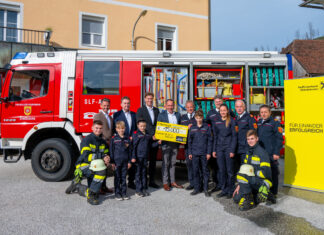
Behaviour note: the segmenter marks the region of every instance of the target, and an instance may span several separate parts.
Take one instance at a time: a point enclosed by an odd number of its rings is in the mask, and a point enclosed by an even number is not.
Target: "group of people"
[[[66,193],[78,192],[81,196],[86,196],[89,203],[95,205],[99,204],[98,197],[99,193],[113,193],[106,185],[107,166],[110,165],[114,171],[114,183],[115,199],[120,200],[128,200],[126,177],[128,173],[128,187],[136,190],[136,195],[140,197],[148,196],[148,187],[159,188],[155,181],[156,159],[159,146],[162,150],[162,175],[163,189],[169,191],[173,188],[184,188],[177,183],[175,177],[175,166],[178,152],[179,144],[174,142],[162,141],[155,138],[155,132],[157,121],[188,126],[189,131],[185,151],[189,185],[185,189],[192,190],[191,195],[195,195],[203,191],[206,197],[211,195],[207,185],[211,179],[216,185],[210,192],[220,191],[217,197],[233,198],[238,203],[241,210],[251,209],[260,202],[268,200],[275,204],[278,190],[278,161],[282,144],[282,129],[279,123],[272,118],[270,107],[266,105],[260,106],[260,118],[257,122],[246,110],[244,100],[237,100],[235,104],[236,117],[224,103],[221,96],[214,96],[215,109],[209,111],[205,119],[202,111],[195,109],[194,101],[188,100],[185,105],[186,113],[182,115],[174,110],[174,100],[168,99],[165,104],[165,109],[160,113],[158,108],[153,106],[154,93],[146,93],[144,98],[145,104],[135,112],[130,111],[130,99],[126,97],[121,98],[121,110],[109,116],[110,100],[105,98],[101,102],[101,110],[94,118],[91,134],[84,138],[81,144],[81,154],[76,163],[75,176],[70,186],[66,189]],[[89,185],[82,185],[81,181],[86,176]],[[149,161],[149,165],[147,175],[147,165]],[[236,180],[238,184],[235,188]]]

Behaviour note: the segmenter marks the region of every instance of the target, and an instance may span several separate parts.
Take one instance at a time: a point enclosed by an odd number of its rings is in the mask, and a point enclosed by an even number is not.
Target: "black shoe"
[[[87,198],[87,202],[92,205],[98,205],[99,203],[98,198],[96,194],[92,192],[90,192]]]
[[[76,183],[75,184],[74,179],[65,191],[66,194],[70,194],[76,192],[78,192],[78,188],[80,184],[81,183]]]
[[[207,191],[203,192],[205,193],[205,197],[210,197],[210,193]]]
[[[227,194],[226,197],[226,199],[232,199],[232,194]]]
[[[148,192],[144,189],[142,193],[143,193],[144,196],[150,196],[150,193]]]
[[[133,183],[128,183],[128,188],[134,189],[135,190],[136,189],[136,185]]]
[[[195,191],[195,190],[191,192],[190,195],[194,195],[192,196],[199,194],[200,192],[199,191]]]
[[[117,194],[116,196],[115,194],[115,199],[119,201],[122,201],[123,199],[121,195]]]
[[[122,195],[123,200],[129,200],[131,198],[127,195]]]
[[[254,208],[255,207],[254,198],[253,200],[253,195],[251,194],[245,194],[247,195],[242,195],[244,196],[240,199],[239,204],[239,210],[242,211],[246,211]]]
[[[274,193],[269,192],[266,204],[268,205],[275,204],[276,204],[276,195],[272,194]]]
[[[150,187],[157,189],[161,187],[154,182],[150,182],[149,184],[149,188]]]
[[[185,188],[186,190],[190,190],[194,189],[194,186],[190,185]]]
[[[138,197],[144,197],[145,195],[144,194],[140,192],[136,192],[135,195]]]
[[[221,188],[219,187],[215,187],[211,190],[212,194],[213,192],[217,192],[221,190]]]
[[[222,192],[218,194],[217,195],[218,199],[219,198],[227,196],[227,193],[223,192]]]

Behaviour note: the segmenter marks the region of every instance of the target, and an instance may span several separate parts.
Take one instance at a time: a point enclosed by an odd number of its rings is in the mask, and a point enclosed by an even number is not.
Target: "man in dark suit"
[[[164,190],[169,191],[170,191],[170,186],[172,187],[179,188],[183,188],[183,186],[179,185],[175,182],[175,171],[176,159],[178,151],[178,148],[179,144],[174,142],[164,141],[162,143],[162,168],[163,186]],[[165,106],[166,110],[159,114],[157,122],[158,121],[168,123],[176,124],[180,124],[180,121],[181,117],[179,113],[175,112],[174,111],[174,102],[172,99],[168,99],[166,102]]]
[[[155,136],[154,138],[155,133],[156,125],[159,113],[159,109],[155,107],[153,107],[153,104],[154,94],[149,92],[150,93],[146,93],[144,98],[145,104],[137,110],[136,117],[137,121],[141,120],[145,120],[146,124],[146,130],[149,135],[155,140]],[[155,188],[159,188],[159,187],[155,182],[156,158],[158,150],[158,146],[154,147],[150,146],[149,155],[149,186]]]
[[[108,146],[112,135],[113,120],[109,114],[108,112],[110,108],[110,100],[107,98],[103,98],[105,99],[102,99],[100,104],[101,110],[100,112],[94,115],[94,121],[101,121],[103,124],[103,128],[102,137],[106,142]],[[106,178],[103,183],[101,188],[100,193],[113,193],[113,190],[108,188],[106,184]]]
[[[115,126],[115,124],[119,121],[123,121],[125,124],[125,136],[130,138],[135,130],[137,129],[136,122],[136,115],[134,112],[130,111],[130,98],[126,96],[123,96],[121,100],[121,104],[122,110],[118,111],[119,112],[114,113],[113,117],[114,125],[114,133],[116,133]],[[136,187],[134,182],[135,178],[135,166],[132,166],[128,171],[128,186],[129,188],[136,189]]]

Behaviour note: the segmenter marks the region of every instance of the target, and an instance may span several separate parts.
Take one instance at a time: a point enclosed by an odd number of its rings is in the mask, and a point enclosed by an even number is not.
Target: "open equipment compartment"
[[[147,92],[151,92],[154,94],[154,98],[153,105],[161,110],[163,110],[167,99],[173,99],[175,104],[175,111],[182,113],[185,113],[185,104],[188,99],[189,95],[189,67],[183,66],[143,66],[143,82],[144,94]]]

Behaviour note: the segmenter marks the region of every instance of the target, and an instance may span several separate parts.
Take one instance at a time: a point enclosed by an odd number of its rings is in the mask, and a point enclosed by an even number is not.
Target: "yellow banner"
[[[188,128],[188,126],[174,124],[162,122],[157,122],[157,125],[155,135],[156,138],[161,140],[173,142],[181,143],[185,144],[187,140]]]
[[[324,112],[323,108],[324,92],[324,77],[314,77],[312,78],[285,80],[285,138],[285,165],[284,184],[299,188],[317,191],[324,192],[323,168],[324,162],[324,152],[323,148],[324,138]]]

